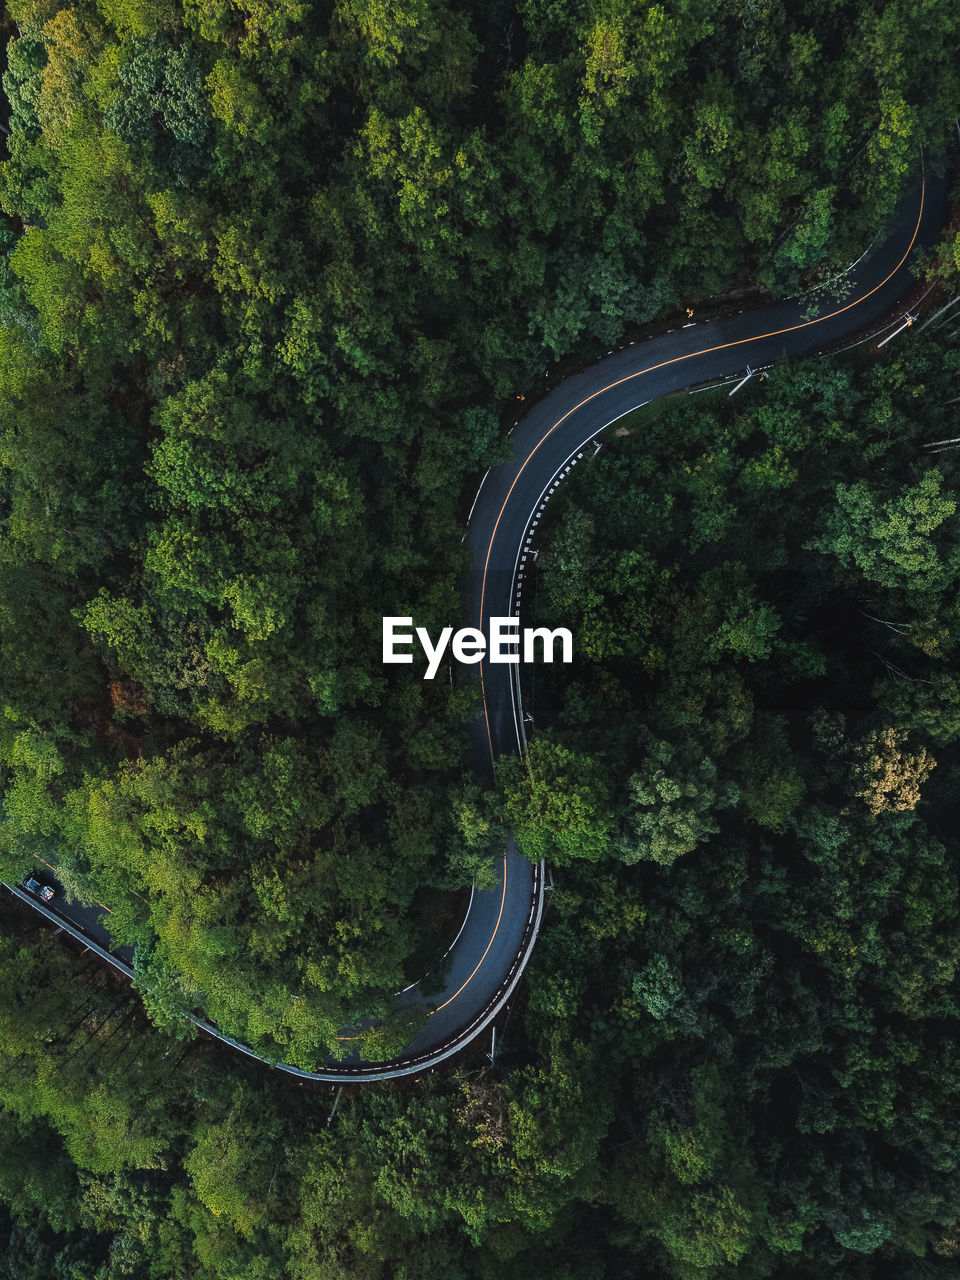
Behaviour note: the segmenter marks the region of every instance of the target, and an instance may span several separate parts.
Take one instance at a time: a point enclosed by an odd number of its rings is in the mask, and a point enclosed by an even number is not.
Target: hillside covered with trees
[[[2,759],[7,876],[23,872],[38,849],[62,868],[68,888],[111,905],[114,935],[133,945],[157,1018],[196,1004],[249,1043],[309,1066],[336,1046],[336,1031],[363,1013],[381,1013],[404,978],[403,959],[422,946],[410,907],[421,888],[468,884],[498,840],[461,760],[474,692],[384,674],[378,652],[380,615],[415,612],[430,628],[457,618],[464,484],[506,448],[498,415],[555,357],[609,343],[689,296],[755,281],[790,291],[805,268],[831,272],[859,254],[903,189],[921,139],[940,147],[956,96],[956,14],[932,4],[919,28],[906,9],[719,5],[615,6],[157,3],[11,3],[5,89],[10,108],[0,199],[7,216],[2,274]]]
[[[958,435],[955,348],[941,330],[890,360],[796,365],[729,401],[701,397],[646,414],[580,472],[540,558],[536,618],[576,627],[578,665],[535,675],[530,770],[505,762],[495,791],[464,764],[475,689],[380,666],[380,617],[412,613],[433,631],[458,619],[465,511],[482,469],[506,455],[517,397],[622,339],[676,323],[688,303],[794,294],[838,273],[882,232],[925,143],[929,164],[942,165],[960,93],[960,15],[950,2],[549,1],[9,0],[3,16],[5,157],[0,172],[0,874],[11,881],[48,858],[72,895],[109,904],[116,940],[136,947],[138,995],[0,903],[0,1273],[21,1280],[494,1276],[816,1277],[949,1276],[960,1253],[956,1137],[957,847],[948,822],[957,797],[957,476],[952,453],[926,455],[923,442]],[[346,1098],[329,1128],[327,1094],[299,1090],[186,1035],[180,1011],[195,1006],[265,1054],[313,1067],[359,1017],[382,1017],[430,939],[435,896],[471,884],[503,843],[502,811],[529,856],[552,861],[558,887],[496,1070],[469,1060],[441,1077]]]
[[[556,884],[521,1003],[502,1028],[495,1068],[476,1058],[411,1084],[355,1090],[328,1124],[332,1095],[301,1090],[207,1044],[177,1044],[148,1025],[136,996],[5,905],[0,1012],[0,1188],[12,1234],[0,1275],[108,1280],[128,1276],[376,1278],[651,1276],[668,1280],[952,1278],[960,1255],[960,1185],[957,966],[960,950],[958,839],[960,680],[956,665],[960,481],[954,452],[928,455],[928,439],[960,435],[957,350],[939,330],[889,358],[806,363],[778,371],[737,398],[689,397],[630,429],[577,474],[540,554],[539,614],[578,609],[579,665],[538,671],[531,773],[506,769],[507,807],[529,852],[554,860]],[[530,787],[551,799],[531,818]],[[570,594],[588,580],[610,588]]]

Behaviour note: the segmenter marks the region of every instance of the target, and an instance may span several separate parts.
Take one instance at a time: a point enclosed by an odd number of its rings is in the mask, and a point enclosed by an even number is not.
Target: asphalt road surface
[[[932,245],[943,222],[946,199],[945,180],[928,174],[902,203],[889,237],[864,257],[851,272],[842,300],[824,300],[817,316],[805,319],[803,298],[687,327],[613,352],[582,372],[567,378],[528,410],[513,432],[514,459],[487,472],[471,513],[466,536],[474,556],[474,568],[463,588],[471,620],[487,634],[491,616],[517,616],[518,586],[542,508],[571,465],[588,464],[595,437],[606,427],[644,403],[679,390],[834,346],[885,316],[914,282],[908,268],[918,249]],[[522,857],[511,840],[495,889],[474,892],[465,922],[448,955],[442,993],[426,998],[418,985],[398,995],[399,1005],[419,1004],[433,1010],[420,1033],[402,1057],[383,1065],[348,1059],[306,1071],[278,1064],[279,1068],[301,1077],[334,1082],[389,1078],[421,1072],[457,1052],[491,1023],[515,987],[535,942],[543,905],[543,870]],[[524,731],[516,665],[480,663],[483,714],[471,728],[473,763],[487,770],[498,755],[523,749]],[[54,906],[90,937],[110,945],[99,910],[66,903],[61,895]],[[248,1054],[250,1049],[221,1035],[221,1039]]]

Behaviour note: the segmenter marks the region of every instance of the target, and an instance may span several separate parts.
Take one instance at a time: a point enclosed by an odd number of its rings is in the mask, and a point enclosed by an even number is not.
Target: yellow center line
[[[844,313],[869,298],[886,284],[901,268],[911,253],[921,226],[925,200],[925,180],[922,180],[920,205],[916,225],[908,245],[900,260],[884,279],[861,297],[820,317],[751,337],[718,344],[660,362],[615,380],[587,396],[562,415],[541,437],[521,464],[504,500],[492,531],[485,557],[481,586],[480,619],[482,625],[488,571],[493,545],[502,517],[517,484],[527,465],[548,437],[573,414],[585,405],[614,388],[651,372],[700,356],[812,327]],[[464,990],[485,960],[501,923],[506,893],[506,858],[504,861],[503,894],[500,911],[493,933],[481,960],[464,984],[439,1008],[444,1008]],[[491,761],[495,762],[483,674],[484,662],[481,658],[480,667],[481,696]]]
[[[438,1012],[449,1005],[465,988],[479,969],[486,958],[495,938],[501,922],[506,898],[507,870],[507,859],[503,858],[503,886],[501,902],[497,921],[489,942],[481,958],[472,972],[457,991],[433,1012]]]
[[[541,437],[522,463],[503,503],[488,544],[482,580],[480,614],[482,622],[487,576],[492,548],[501,519],[515,487],[527,465],[546,439],[569,417],[591,401],[618,386],[662,368],[700,356],[733,347],[745,345],[817,325],[844,313],[867,299],[880,289],[900,270],[913,248],[922,220],[925,192],[925,181],[921,187],[921,203],[916,226],[906,250],[901,259],[885,278],[867,293],[842,307],[817,318],[751,337],[714,345],[660,362],[615,380],[586,397],[565,413]],[[488,741],[490,738],[489,721],[487,721]],[[481,659],[480,668],[482,681],[483,663]],[[486,704],[484,699],[484,710],[486,716]]]
[[[486,958],[498,930],[501,920],[505,904],[506,892],[506,873],[507,863],[505,857],[503,863],[503,887],[500,907],[497,922],[486,949],[472,972],[457,991],[452,994],[444,1003],[429,1012],[427,1016],[431,1016],[446,1007],[458,996],[470,982]],[[337,1036],[338,1041],[343,1042],[354,1040],[360,1037],[353,1037]]]
[[[861,297],[821,317],[751,337],[715,345],[666,360],[617,379],[592,393],[561,416],[536,443],[521,465],[508,491],[496,520],[487,548],[481,584],[480,619],[482,624],[488,570],[494,541],[505,509],[525,468],[544,442],[568,418],[585,405],[614,388],[656,370],[703,355],[737,346],[741,346],[813,326],[844,313],[864,301],[881,288],[900,270],[913,248],[922,222],[925,196],[925,180],[921,185],[921,200],[917,223],[907,249],[898,263],[882,281]],[[507,876],[507,861],[504,857],[502,897],[497,920],[486,949],[474,969],[458,990],[428,1016],[440,1011],[453,1002],[470,983],[486,959],[501,924],[506,900]],[[483,659],[480,665],[481,695],[491,760],[495,761],[483,676]],[[34,853],[35,858],[59,875],[59,870]],[[341,1042],[359,1038],[337,1036]],[[98,902],[100,908],[112,914],[111,909]]]

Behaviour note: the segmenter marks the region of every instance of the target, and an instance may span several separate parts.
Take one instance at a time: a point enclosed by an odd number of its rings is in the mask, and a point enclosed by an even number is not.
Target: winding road
[[[592,456],[595,437],[606,427],[650,400],[700,384],[762,368],[786,357],[825,351],[884,316],[913,283],[908,266],[916,251],[933,243],[942,224],[946,200],[945,180],[927,175],[901,204],[890,236],[857,263],[849,275],[852,286],[843,302],[825,303],[817,316],[805,318],[801,301],[790,301],[684,328],[612,352],[589,368],[564,380],[531,408],[513,432],[514,458],[487,472],[470,514],[466,536],[475,564],[463,588],[470,620],[487,634],[489,617],[519,615],[525,565],[544,506],[572,467]],[[276,1062],[277,1069],[301,1078],[338,1083],[394,1078],[422,1073],[458,1052],[491,1023],[515,989],[535,943],[543,909],[544,870],[521,856],[511,839],[496,888],[473,893],[465,921],[448,955],[443,993],[427,1001],[417,984],[398,996],[398,1005],[427,1004],[433,1009],[422,1031],[400,1058],[382,1064],[345,1060],[310,1071]],[[482,715],[470,729],[473,767],[486,772],[499,754],[525,749],[518,666],[480,664]],[[18,897],[84,942],[120,971],[133,976],[129,953],[109,951],[110,937],[95,908],[66,903],[50,908],[19,886],[8,886]],[[202,1019],[194,1019],[201,1028],[248,1056],[259,1056]]]

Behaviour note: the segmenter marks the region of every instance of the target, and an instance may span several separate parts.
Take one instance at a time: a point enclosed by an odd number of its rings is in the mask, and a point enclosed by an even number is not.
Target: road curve
[[[513,432],[514,458],[487,472],[470,514],[466,536],[475,564],[463,587],[468,619],[486,632],[489,617],[518,615],[525,558],[545,504],[569,469],[592,452],[591,441],[606,427],[639,406],[671,392],[833,346],[885,315],[912,283],[908,265],[918,249],[932,245],[941,226],[946,202],[946,181],[927,175],[901,204],[888,239],[865,255],[850,273],[852,287],[845,300],[825,304],[814,318],[805,318],[800,300],[790,301],[688,327],[612,352],[589,368],[564,380],[529,410]],[[422,1073],[458,1052],[489,1025],[515,988],[535,943],[543,907],[543,869],[525,859],[510,840],[495,889],[474,892],[464,924],[448,954],[444,988],[427,1003],[418,984],[397,996],[399,1005],[428,1005],[432,1011],[423,1029],[402,1056],[381,1064],[346,1059],[311,1071],[276,1062],[276,1068],[299,1078],[338,1083],[394,1078]],[[525,742],[517,666],[480,664],[482,715],[470,728],[472,765],[485,773],[500,754],[523,750]],[[109,952],[109,932],[80,904],[51,909],[17,886],[12,892],[90,946],[116,969],[133,976],[128,954]],[[197,1017],[196,1025],[250,1057],[260,1056]]]

